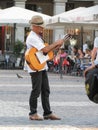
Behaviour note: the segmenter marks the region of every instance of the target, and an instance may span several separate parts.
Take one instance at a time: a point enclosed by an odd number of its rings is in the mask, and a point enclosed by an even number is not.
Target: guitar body
[[[38,71],[44,68],[44,66],[45,66],[47,61],[42,63],[41,64],[36,55],[36,51],[37,53],[38,51],[36,48],[32,47],[32,48],[26,51],[25,55],[25,59],[27,63],[32,70]],[[49,57],[48,61],[49,59],[50,61],[53,57],[53,52],[51,51],[47,54]],[[47,42],[45,45],[46,46],[48,46]]]

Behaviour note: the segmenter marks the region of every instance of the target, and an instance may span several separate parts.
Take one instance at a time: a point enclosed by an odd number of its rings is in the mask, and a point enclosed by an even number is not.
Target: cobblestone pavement
[[[0,130],[51,130],[98,130],[98,105],[88,100],[88,98],[86,95],[84,84],[84,77],[69,76],[63,75],[63,77],[64,78],[60,79],[60,74],[48,73],[51,91],[50,97],[51,107],[53,111],[56,114],[60,117],[61,117],[61,120],[57,121],[46,120],[42,121],[30,121],[28,117],[29,110],[29,106],[28,102],[31,89],[31,82],[28,73],[22,70],[0,70]],[[42,112],[43,113],[40,99],[39,97],[38,107],[38,111],[42,116]],[[23,77],[24,78],[19,78],[17,77],[17,73]]]

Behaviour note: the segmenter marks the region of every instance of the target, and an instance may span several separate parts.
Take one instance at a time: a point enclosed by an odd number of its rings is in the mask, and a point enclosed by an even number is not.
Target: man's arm
[[[41,51],[45,54],[46,54],[51,51],[54,50],[55,50],[61,47],[63,43],[70,39],[72,37],[70,36],[72,35],[69,34],[65,35],[66,36],[62,39],[58,40],[52,44],[44,47]]]
[[[91,67],[86,68],[84,72],[84,75],[85,77],[88,71],[93,69],[94,67],[95,69],[95,65],[94,64],[90,66]]]
[[[96,58],[97,48],[95,46],[92,51],[91,60],[93,65],[94,64],[95,56]]]
[[[62,43],[63,45],[63,40],[58,40],[58,41],[50,45],[44,47],[41,51],[43,51],[43,53],[47,53],[46,54],[52,50],[54,50],[60,47],[61,47]]]

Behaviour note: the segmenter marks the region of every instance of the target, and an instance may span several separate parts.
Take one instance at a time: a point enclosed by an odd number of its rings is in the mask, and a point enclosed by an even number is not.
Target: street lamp
[[[69,40],[71,41],[70,42],[71,46],[72,46],[76,45],[77,41],[77,40],[73,38]]]

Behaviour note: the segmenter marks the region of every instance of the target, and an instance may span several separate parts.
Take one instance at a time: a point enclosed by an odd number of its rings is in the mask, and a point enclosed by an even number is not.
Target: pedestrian
[[[86,76],[86,73],[90,70],[95,69],[93,68],[98,67],[98,37],[96,37],[94,41],[94,45],[91,56],[91,62],[92,62],[91,66],[90,66],[87,68],[86,69],[84,72],[84,76]]]
[[[42,69],[38,71],[34,70],[30,68],[29,64],[27,64],[27,68],[28,72],[29,73],[31,77],[32,87],[31,93],[29,101],[30,109],[29,118],[32,120],[41,120],[45,119],[56,120],[60,120],[60,118],[54,114],[51,110],[49,99],[49,97],[50,91],[48,78],[47,73],[48,68],[47,63],[46,64],[43,69]],[[46,46],[44,44],[44,39],[43,41],[42,37],[44,26],[44,22],[42,17],[38,15],[35,16],[34,15],[30,21],[31,29],[31,30],[26,40],[26,42],[27,50],[33,47],[37,49],[39,51],[43,52],[45,55],[52,50],[57,49],[63,44],[64,40],[64,39],[57,40],[57,41],[50,45]],[[37,112],[37,108],[38,98],[41,93],[41,98],[43,110],[43,116],[40,116]],[[67,35],[65,39],[66,42],[69,38],[69,35]]]
[[[91,66],[88,67],[84,72],[85,79],[85,83],[86,93],[89,99],[95,103],[98,103],[98,37],[96,37],[94,41],[94,45],[91,56]]]

